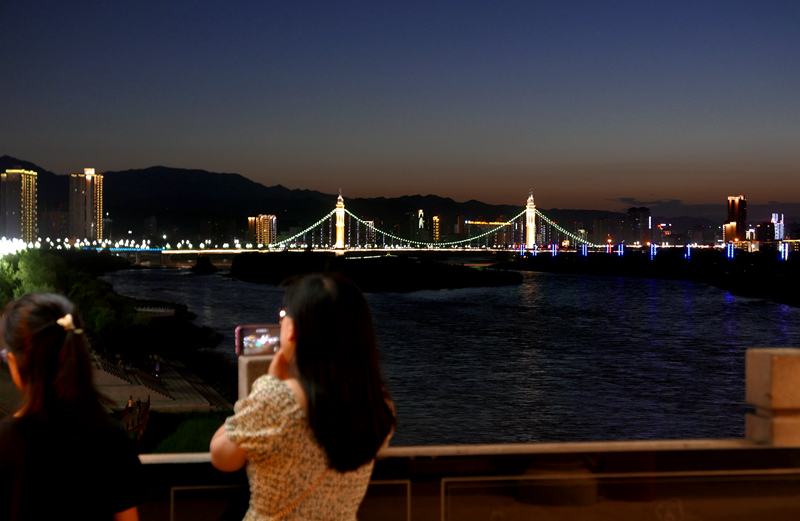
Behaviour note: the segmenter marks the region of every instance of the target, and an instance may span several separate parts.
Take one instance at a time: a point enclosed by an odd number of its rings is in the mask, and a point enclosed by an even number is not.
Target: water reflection
[[[742,437],[744,421],[744,351],[749,347],[800,346],[800,310],[766,301],[734,297],[717,288],[684,281],[528,273],[519,287],[424,291],[407,294],[369,294],[388,383],[396,401],[399,425],[393,444],[475,443],[622,439]],[[280,306],[283,288],[242,283],[220,275],[198,277],[187,273],[163,270],[120,272],[107,276],[120,293],[183,302],[198,316],[197,325],[208,325],[228,336],[221,349],[233,356],[233,330],[236,324],[268,321]]]

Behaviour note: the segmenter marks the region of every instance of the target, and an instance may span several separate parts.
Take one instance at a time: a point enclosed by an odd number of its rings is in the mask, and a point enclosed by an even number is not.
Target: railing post
[[[240,356],[238,359],[238,399],[246,398],[249,394],[255,379],[268,372],[269,367],[274,355],[260,355],[258,356]]]
[[[746,350],[746,402],[757,407],[755,412],[746,414],[746,438],[750,441],[784,447],[793,447],[800,446],[800,348],[758,348]]]

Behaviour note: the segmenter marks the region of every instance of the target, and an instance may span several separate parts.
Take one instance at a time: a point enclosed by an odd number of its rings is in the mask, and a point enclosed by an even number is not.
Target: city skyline
[[[800,72],[791,66],[800,50],[800,6],[791,2],[749,3],[745,2],[667,3],[510,3],[498,6],[478,1],[449,5],[423,3],[351,4],[267,4],[247,2],[231,7],[189,3],[67,6],[30,2],[0,5],[7,27],[0,35],[0,58],[10,72],[0,80],[4,121],[16,122],[1,128],[2,153],[33,160],[59,174],[73,173],[89,162],[101,172],[162,165],[238,173],[260,183],[335,193],[342,187],[349,198],[434,194],[462,201],[475,198],[491,204],[515,204],[529,190],[548,207],[623,211],[630,206],[715,205],[733,192],[746,194],[750,204],[800,203],[800,185],[793,181],[800,170],[800,127],[797,89]],[[36,27],[36,38],[27,37],[30,27]]]
[[[535,245],[570,244],[574,241],[587,242],[595,246],[618,243],[637,245],[656,243],[663,245],[710,245],[733,242],[770,242],[796,238],[796,223],[792,223],[792,236],[786,236],[785,214],[772,212],[769,221],[748,222],[745,195],[728,196],[728,216],[722,226],[707,222],[683,223],[683,227],[653,220],[650,208],[630,207],[626,215],[606,212],[590,212],[554,220],[538,211],[531,192],[528,197],[525,211],[509,219],[509,215],[499,214],[495,221],[476,220],[446,210],[455,221],[444,235],[447,245],[483,238],[495,245],[525,244],[526,249],[533,249]],[[375,228],[375,221],[366,221],[349,211],[351,219],[346,222],[344,197],[340,191],[334,210],[303,232],[304,225],[291,224],[280,233],[284,241],[309,234],[323,244],[325,223],[329,216],[328,241],[336,249],[345,249],[355,228],[355,244],[375,243],[376,234],[382,234],[384,246],[386,239],[434,244],[442,241],[443,216],[432,212],[426,216],[424,206],[432,205],[443,211],[442,203],[458,204],[451,200],[418,197],[415,202],[405,201],[418,209],[414,211],[401,211],[408,233],[402,233],[403,223],[390,220],[382,222],[391,232]],[[66,209],[43,211],[41,216],[53,232],[66,221],[69,228],[68,238],[101,242],[105,238],[105,221],[112,225],[113,220],[104,213],[103,175],[92,168],[84,168],[84,173],[69,175],[69,202]],[[29,242],[35,241],[37,188],[36,184],[37,172],[33,170],[7,169],[3,175],[3,236]],[[262,245],[274,245],[279,237],[276,214],[262,214],[247,216],[247,227],[238,229],[232,215],[223,216],[212,213],[198,215],[201,227],[223,242],[244,240]],[[159,235],[166,242],[168,232],[174,243],[178,227],[170,221],[158,231],[158,217],[150,213],[137,228],[138,237],[143,223],[152,239]],[[217,177],[224,184],[215,186],[218,191],[229,192],[233,185],[223,188],[226,180],[244,181],[249,192],[257,185],[238,176],[201,172],[207,176]],[[146,190],[148,198],[155,196],[153,183],[135,183]],[[114,238],[130,240],[134,232],[129,229]],[[162,169],[162,179],[178,174],[177,170]],[[123,189],[124,198],[137,197],[136,190]],[[191,233],[180,240],[180,244],[192,242]],[[241,200],[235,196],[227,203],[237,205]],[[538,213],[542,222],[537,226],[533,213]],[[224,228],[229,235],[219,239],[219,232]],[[494,207],[502,213],[514,207]],[[32,184],[26,189],[25,177],[30,178]],[[483,213],[493,207],[481,204]],[[35,164],[24,162],[28,168],[37,169]],[[1,160],[8,162],[15,159],[4,156]],[[280,198],[288,197],[284,188]],[[58,177],[48,172],[49,179]],[[173,197],[175,190],[166,190]]]

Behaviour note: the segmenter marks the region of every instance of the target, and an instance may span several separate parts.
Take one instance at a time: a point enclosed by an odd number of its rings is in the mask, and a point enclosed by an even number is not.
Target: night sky
[[[94,166],[100,172],[160,165],[239,173],[261,183],[363,197],[436,194],[457,199],[523,205],[531,188],[540,207],[621,210],[633,204],[725,204],[727,195],[746,194],[749,204],[800,203],[800,1],[718,1],[387,2],[291,1],[216,2],[205,1],[51,2],[17,0],[0,2],[0,151],[63,175]]]

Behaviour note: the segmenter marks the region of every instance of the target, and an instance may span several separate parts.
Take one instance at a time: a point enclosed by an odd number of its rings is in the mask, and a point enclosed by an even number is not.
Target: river
[[[743,437],[746,406],[744,399],[744,351],[751,347],[800,347],[800,309],[764,300],[738,297],[711,286],[685,281],[526,272],[523,285],[510,287],[368,294],[387,382],[396,404],[399,427],[391,444],[396,445]],[[284,288],[240,282],[223,274],[199,276],[184,269],[123,270],[104,276],[120,294],[184,303],[197,317],[195,324],[209,326],[226,336],[219,348],[233,358],[233,330],[237,324],[276,322]]]

